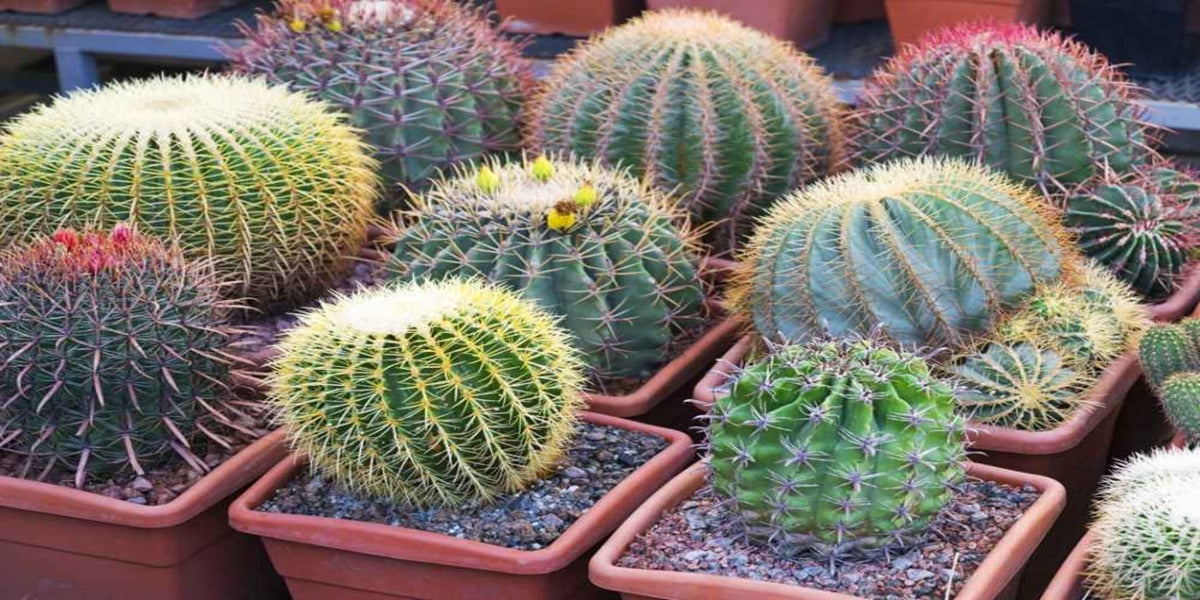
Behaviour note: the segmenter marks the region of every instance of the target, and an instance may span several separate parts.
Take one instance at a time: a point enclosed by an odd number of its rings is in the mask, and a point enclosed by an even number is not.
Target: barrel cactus
[[[1157,166],[1153,168],[1138,169],[1123,177],[1109,173],[1094,183],[1089,184],[1068,197],[1065,204],[1064,223],[1075,234],[1084,253],[1105,265],[1144,296],[1157,299],[1174,291],[1179,276],[1200,243],[1200,183],[1192,175],[1170,167]]]
[[[523,106],[533,80],[516,46],[499,35],[480,12],[450,0],[282,0],[273,14],[259,14],[255,28],[243,27],[246,43],[229,51],[234,70],[307,92],[348,113],[373,149],[388,182],[419,188],[445,167],[490,153],[517,150],[521,147]]]
[[[845,153],[838,104],[829,79],[812,59],[786,44],[714,13],[665,10],[651,13],[590,40],[557,64],[533,105],[533,143],[548,151],[563,151],[627,167],[664,190],[677,191],[696,222],[725,222],[711,231],[707,239],[718,251],[730,248],[753,219],[776,198],[839,167]]]
[[[1036,341],[1025,341],[990,343],[956,360],[945,370],[957,378],[961,387],[955,398],[960,410],[974,422],[1029,431],[1049,430],[1061,424],[1082,407],[1092,405],[1085,394],[1094,380],[1073,366],[1068,357],[1064,357],[1059,350],[1041,345]]]
[[[645,376],[663,359],[673,341],[703,323],[703,289],[698,280],[691,230],[677,226],[666,197],[625,174],[592,164],[539,158],[533,162],[489,163],[437,184],[417,201],[417,207],[399,235],[391,266],[399,278],[412,279],[461,275],[481,277],[519,292],[558,316],[595,374],[601,378]]]
[[[811,185],[776,204],[762,222],[747,246],[730,297],[736,311],[749,316],[760,334],[770,339],[798,341],[828,335],[864,334],[876,330],[897,342],[911,346],[962,347],[972,335],[991,329],[1006,310],[1014,309],[1035,291],[1037,284],[1068,278],[1077,268],[1078,257],[1063,244],[1064,234],[1038,197],[991,172],[956,160],[921,158],[874,166]]]
[[[420,506],[456,505],[519,489],[545,473],[562,454],[575,429],[575,413],[582,403],[582,371],[575,352],[551,315],[510,292],[481,282],[450,279],[442,281],[394,284],[326,302],[306,313],[281,343],[269,399],[278,408],[294,448],[308,456],[313,469],[358,492]]]
[[[1106,167],[1122,174],[1154,153],[1147,146],[1147,133],[1140,111],[1131,100],[1132,88],[1103,58],[1079,43],[1028,25],[977,23],[949,27],[927,36],[920,45],[908,46],[868,79],[856,114],[853,146],[860,159],[873,163],[905,156],[939,154],[976,160],[1047,192],[1060,193],[1093,177]]]
[[[1200,438],[1200,365],[1200,319],[1192,318],[1178,324],[1159,324],[1150,328],[1141,339],[1139,345],[1139,357],[1147,380],[1156,391],[1164,412],[1175,429],[1191,439]]]
[[[232,420],[221,407],[229,368],[221,353],[228,340],[223,328],[226,310],[210,268],[202,263],[185,263],[178,253],[120,223],[110,231],[65,229],[0,255],[0,397],[0,448],[25,456],[21,474],[43,476],[58,466],[74,470],[77,487],[90,476],[110,475],[127,468],[141,474],[178,453],[200,470],[207,468],[191,451],[206,433],[223,440],[216,427]]]
[[[256,307],[301,300],[323,289],[344,271],[345,259],[363,243],[377,190],[371,162],[354,130],[318,102],[256,80],[235,77],[183,76],[124,82],[59,98],[16,119],[0,135],[0,239],[11,243],[34,234],[49,234],[59,226],[110,225],[128,220],[144,233],[178,241],[188,259],[212,259],[229,296],[249,299]]]
[[[846,339],[780,347],[763,359],[744,368],[727,394],[714,404],[709,432],[710,466],[714,490],[730,498],[744,519],[749,533],[786,553],[809,549],[829,556],[878,550],[913,542],[954,495],[952,487],[963,478],[963,426],[955,415],[952,388],[933,377],[927,364],[916,356],[868,340]]]

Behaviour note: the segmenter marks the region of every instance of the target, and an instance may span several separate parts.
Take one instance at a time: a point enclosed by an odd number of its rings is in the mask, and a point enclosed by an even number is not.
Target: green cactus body
[[[1170,168],[1154,168],[1122,178],[1111,175],[1067,199],[1063,222],[1075,234],[1084,253],[1103,264],[1145,296],[1153,298],[1163,297],[1174,291],[1177,279],[1200,240],[1197,236],[1197,223],[1200,218],[1200,184],[1189,175]]]
[[[961,387],[956,399],[962,412],[974,422],[1031,431],[1051,429],[1063,423],[1081,407],[1089,405],[1085,395],[1091,381],[1075,369],[1055,349],[1039,347],[1029,341],[1014,344],[992,343],[947,367],[946,372],[959,380]]]
[[[229,297],[246,298],[257,307],[303,300],[322,291],[345,271],[346,261],[362,244],[377,190],[371,162],[355,132],[325,107],[298,94],[246,78],[187,76],[118,83],[57,99],[15,119],[0,136],[0,240],[12,242],[53,232],[58,226],[112,225],[119,222],[133,222],[141,232],[178,242],[188,259],[212,259]]]
[[[1197,348],[1195,339],[1182,326],[1174,324],[1156,324],[1148,329],[1139,342],[1139,358],[1147,380],[1153,388],[1160,389],[1171,376],[1181,373],[1192,372],[1200,372],[1200,353]]]
[[[218,356],[228,341],[221,328],[226,312],[209,268],[201,264],[185,264],[178,254],[120,224],[112,232],[63,230],[0,256],[0,397],[0,448],[26,456],[21,473],[43,476],[59,465],[74,470],[77,487],[89,476],[105,476],[129,467],[139,474],[178,453],[201,471],[207,467],[191,453],[200,432],[222,439],[218,426],[231,423],[221,404],[227,383],[227,364]]]
[[[668,10],[652,12],[590,40],[557,65],[533,107],[534,143],[547,151],[566,152],[626,167],[664,190],[677,191],[696,222],[720,223],[706,238],[718,250],[728,250],[774,199],[839,167],[844,155],[839,106],[830,81],[812,59],[780,41],[712,13]]]
[[[493,164],[438,184],[420,199],[412,217],[400,233],[391,266],[404,279],[440,278],[449,275],[477,276],[520,292],[547,310],[559,316],[596,376],[604,378],[648,375],[666,356],[670,345],[684,333],[702,324],[704,291],[697,277],[695,254],[691,251],[692,232],[679,228],[665,197],[625,174],[594,165],[538,159],[548,175],[539,177],[530,163]]]
[[[948,28],[928,36],[921,44],[908,47],[869,78],[857,109],[853,148],[866,162],[879,162],[906,156],[937,154],[976,160],[1047,192],[1061,192],[1098,174],[1105,166],[1121,173],[1152,156],[1137,106],[1130,99],[1130,87],[1101,56],[1057,34],[1039,32],[1034,26],[971,23]]]
[[[367,290],[324,304],[302,316],[300,324],[281,342],[269,399],[277,406],[294,448],[308,456],[313,469],[358,492],[420,506],[457,505],[520,489],[546,472],[560,456],[574,431],[576,411],[582,403],[580,363],[566,336],[547,313],[507,291],[483,283],[453,279],[440,282],[413,283]]]
[[[1162,387],[1161,396],[1161,403],[1168,418],[1175,428],[1189,438],[1193,439],[1200,435],[1200,373],[1194,372],[1175,374],[1168,379]]]
[[[954,494],[952,488],[963,476],[962,424],[955,414],[951,387],[933,378],[927,365],[918,357],[863,340],[841,340],[785,347],[743,369],[728,394],[714,405],[709,435],[713,489],[733,499],[751,534],[787,552],[809,549],[828,554],[875,550],[913,542]]]
[[[234,70],[308,93],[348,113],[352,124],[361,129],[380,163],[382,174],[391,183],[420,188],[442,168],[490,153],[518,150],[521,146],[522,110],[533,80],[515,45],[502,38],[479,12],[449,0],[283,0],[273,14],[260,14],[255,28],[244,28],[246,43],[230,51]]]
[[[751,318],[758,332],[769,339],[798,341],[826,335],[866,334],[874,329],[900,343],[914,346],[961,347],[974,334],[990,329],[1004,312],[1015,307],[1033,293],[1036,285],[1071,276],[1076,258],[1059,240],[1064,234],[1045,212],[1040,200],[999,176],[958,161],[922,158],[895,162],[840,176],[808,187],[777,203],[760,225],[741,258],[741,268],[731,294],[732,307]]]

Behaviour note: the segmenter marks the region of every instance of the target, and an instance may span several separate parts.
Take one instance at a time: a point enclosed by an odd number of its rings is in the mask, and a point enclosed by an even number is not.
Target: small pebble
[[[155,487],[150,481],[143,477],[140,476],[135,478],[130,485],[135,490],[143,493],[151,490]]]

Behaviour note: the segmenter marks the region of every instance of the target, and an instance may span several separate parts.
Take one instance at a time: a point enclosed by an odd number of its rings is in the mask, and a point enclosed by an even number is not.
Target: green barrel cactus
[[[257,80],[236,77],[182,76],[123,82],[62,97],[17,118],[0,133],[0,240],[11,242],[61,227],[133,222],[142,232],[178,242],[188,259],[212,259],[229,296],[248,299],[257,308],[303,300],[323,290],[344,273],[348,260],[364,241],[377,187],[371,160],[354,130],[320,103]]]
[[[946,373],[956,378],[961,386],[955,398],[960,411],[974,422],[1029,431],[1039,431],[1051,429],[1061,424],[1082,407],[1092,405],[1085,394],[1094,380],[1072,366],[1071,361],[1054,348],[1043,347],[1034,341],[1020,341],[1013,343],[991,343],[954,361],[945,368]]]
[[[1146,379],[1155,389],[1160,389],[1171,376],[1181,373],[1192,372],[1200,372],[1200,350],[1197,346],[1197,338],[1189,333],[1185,328],[1178,324],[1155,324],[1146,331],[1139,342],[1139,357]]]
[[[1169,420],[1176,429],[1187,437],[1193,439],[1200,435],[1200,372],[1187,372],[1174,375],[1165,381],[1161,390],[1161,404]]]
[[[622,172],[573,161],[551,161],[543,157],[531,162],[491,163],[439,183],[418,199],[416,209],[401,230],[390,265],[397,276],[406,279],[440,278],[449,275],[477,276],[516,291],[558,316],[598,378],[647,376],[664,359],[672,343],[704,322],[704,290],[698,279],[692,231],[679,225],[664,196]]]
[[[1016,308],[1042,283],[1057,281],[1077,270],[1078,257],[1062,242],[1065,235],[1039,198],[990,172],[955,160],[923,158],[895,162],[842,175],[808,187],[777,203],[763,220],[744,251],[730,298],[734,310],[749,317],[760,334],[769,339],[800,341],[815,337],[878,332],[908,346],[961,347],[974,335],[991,329],[1005,312]]]
[[[1107,167],[1121,174],[1152,156],[1140,110],[1131,100],[1132,88],[1102,57],[1075,41],[1025,25],[977,23],[948,28],[930,35],[919,45],[909,46],[868,78],[856,112],[852,145],[860,160],[878,162],[906,156],[937,154],[975,160],[1046,192],[1059,193],[1084,182]]]
[[[1075,235],[1083,252],[1106,266],[1146,297],[1159,298],[1175,291],[1178,279],[1200,242],[1200,183],[1191,175],[1172,168],[1156,167],[1149,169],[1138,169],[1123,178],[1111,174],[1067,197],[1063,222]]]
[[[823,176],[840,167],[844,153],[840,110],[830,80],[812,59],[787,44],[713,13],[666,10],[652,12],[588,41],[556,65],[532,107],[532,143],[549,152],[566,152],[626,167],[665,191],[677,191],[696,223],[717,223],[705,239],[718,251],[728,250],[772,201],[800,185]]]
[[[178,253],[120,223],[110,231],[65,229],[21,247],[11,248],[0,257],[0,398],[0,449],[24,456],[20,475],[44,476],[57,467],[73,470],[77,488],[89,477],[108,476],[128,468],[139,474],[179,454],[200,471],[208,467],[192,453],[206,434],[224,442],[220,427],[232,421],[223,406],[229,365],[220,355],[229,342],[223,326],[227,312],[208,264],[184,262]]]
[[[553,317],[512,293],[481,282],[450,279],[444,281],[399,284],[366,290],[325,303],[307,313],[281,343],[269,399],[277,407],[294,448],[308,456],[312,468],[354,491],[422,507],[457,505],[520,489],[543,474],[560,458],[575,429],[577,409],[582,405],[582,371],[575,351]]]
[[[234,70],[308,93],[347,113],[373,149],[387,182],[420,189],[443,168],[490,153],[520,150],[523,107],[532,85],[531,73],[515,45],[498,35],[481,12],[450,0],[282,0],[273,14],[260,14],[255,27],[243,27],[246,43],[228,51]]]
[[[955,414],[952,388],[933,377],[927,364],[917,356],[888,348],[872,341],[849,339],[780,347],[765,358],[744,368],[734,381],[729,394],[718,399],[711,416],[709,434],[711,480],[714,490],[732,500],[754,538],[765,540],[782,552],[809,550],[832,555],[878,550],[913,542],[954,495],[952,487],[963,479],[963,425]]]

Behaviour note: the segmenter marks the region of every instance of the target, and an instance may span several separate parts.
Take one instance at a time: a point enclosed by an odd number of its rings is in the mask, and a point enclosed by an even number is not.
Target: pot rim
[[[1064,561],[1041,597],[1041,600],[1075,600],[1082,597],[1083,574],[1086,567],[1088,555],[1094,538],[1091,532],[1087,532]]]
[[[1160,303],[1149,305],[1147,309],[1152,319],[1156,322],[1174,322],[1190,315],[1196,316],[1200,311],[1197,303],[1200,298],[1200,263],[1189,266],[1177,290]],[[1197,312],[1190,312],[1195,308]]]

